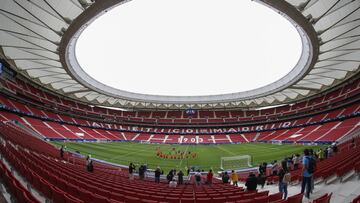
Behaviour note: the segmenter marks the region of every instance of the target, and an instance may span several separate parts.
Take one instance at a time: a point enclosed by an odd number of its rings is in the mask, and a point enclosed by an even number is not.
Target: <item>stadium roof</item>
[[[264,87],[249,91],[229,94],[202,96],[164,96],[137,94],[112,88],[96,81],[87,75],[78,64],[75,57],[75,49],[76,41],[81,32],[95,19],[115,6],[120,6],[128,1],[114,0],[91,1],[83,0],[0,0],[2,6],[0,10],[0,56],[8,60],[10,64],[22,74],[37,83],[51,90],[69,97],[96,105],[127,108],[156,109],[186,109],[191,107],[201,109],[212,108],[259,107],[291,103],[319,93],[333,87],[358,73],[360,61],[360,1],[346,0],[287,0],[263,0],[258,2],[268,6],[278,12],[295,25],[302,39],[303,48],[301,57],[296,67],[287,75],[278,81]]]

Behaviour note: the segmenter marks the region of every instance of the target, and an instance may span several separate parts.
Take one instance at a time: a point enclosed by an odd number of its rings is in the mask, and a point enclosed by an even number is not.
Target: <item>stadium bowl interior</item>
[[[14,202],[150,202],[359,202],[360,188],[357,178],[360,171],[360,74],[360,0],[256,0],[262,4],[287,19],[297,30],[301,38],[302,50],[298,63],[287,75],[275,82],[250,91],[200,96],[175,96],[153,95],[130,92],[105,85],[90,77],[78,63],[75,54],[77,39],[88,26],[111,9],[130,2],[123,0],[29,0],[0,0],[0,172],[0,201]],[[269,164],[266,172],[268,185],[254,192],[246,190],[245,182],[250,171],[258,173],[258,164],[302,153],[305,148],[317,149],[332,148],[337,148],[325,159],[319,154],[313,178],[316,187],[308,200],[301,193],[302,170],[290,165],[291,179],[289,186],[289,198],[283,201],[278,189],[279,175],[271,175],[273,164]],[[170,188],[165,176],[172,168],[184,171],[185,184]],[[223,184],[220,169],[226,170],[236,169],[240,185]],[[186,173],[187,169],[204,170],[201,185],[195,184],[194,172]],[[159,183],[155,183],[153,171],[159,165],[165,172]],[[206,182],[208,169],[213,169],[216,174],[211,185]],[[129,162],[137,163],[135,177],[128,173]],[[148,170],[144,179],[138,171],[141,164],[147,164]],[[90,161],[94,171],[87,171]],[[93,155],[85,161],[87,154]],[[62,145],[68,148],[60,150]]]

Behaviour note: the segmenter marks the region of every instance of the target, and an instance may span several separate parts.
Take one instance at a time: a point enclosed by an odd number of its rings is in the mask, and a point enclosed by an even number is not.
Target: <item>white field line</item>
[[[185,157],[184,155],[179,164],[179,168],[182,164],[182,162],[185,158]],[[187,145],[187,147],[184,152],[184,154],[185,156],[189,147],[189,145]]]
[[[119,155],[114,157],[108,160],[115,160],[115,159],[128,156],[128,155],[137,154],[140,152],[148,151],[150,149],[142,149],[144,150],[140,150],[131,152],[124,154]]]
[[[236,154],[226,149],[225,149],[219,145],[217,145],[217,149],[218,147],[219,149],[232,155],[236,155]]]

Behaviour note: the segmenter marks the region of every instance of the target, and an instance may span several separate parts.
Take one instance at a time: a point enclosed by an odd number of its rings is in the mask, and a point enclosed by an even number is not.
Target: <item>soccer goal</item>
[[[150,144],[152,143],[146,140],[140,140],[140,143],[143,144]]]
[[[96,142],[99,143],[109,142],[111,140],[109,140],[105,138],[98,138],[97,137]]]
[[[271,143],[274,144],[278,145],[282,145],[282,141],[280,140],[272,140]]]
[[[252,167],[252,157],[249,155],[242,155],[238,156],[222,157],[221,158],[221,164],[220,168],[223,170],[237,169],[246,168]]]

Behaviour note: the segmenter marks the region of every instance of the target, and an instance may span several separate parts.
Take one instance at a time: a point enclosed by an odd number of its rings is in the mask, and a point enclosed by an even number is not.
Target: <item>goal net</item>
[[[150,144],[150,142],[146,140],[140,140],[140,143],[143,144]]]
[[[241,155],[239,156],[221,157],[221,164],[220,168],[223,170],[238,169],[252,167],[252,157],[249,155]]]
[[[278,145],[282,145],[282,141],[280,140],[272,140],[271,143],[274,144]]]
[[[98,143],[108,142],[111,141],[105,138],[97,138],[96,141]]]

